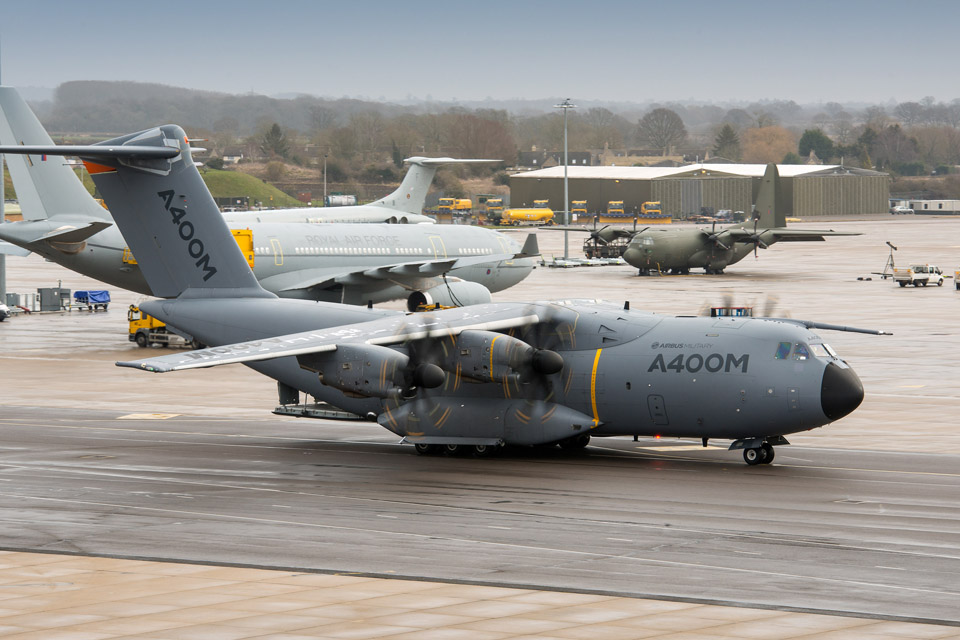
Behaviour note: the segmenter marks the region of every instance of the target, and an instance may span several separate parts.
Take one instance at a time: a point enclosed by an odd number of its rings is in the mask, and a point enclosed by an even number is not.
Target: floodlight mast
[[[565,227],[569,227],[569,200],[568,177],[568,144],[567,113],[569,109],[577,108],[567,97],[563,102],[554,106],[554,108],[558,108],[563,110],[564,127],[564,186],[563,223]],[[566,228],[564,231],[564,259],[569,259],[569,232]]]

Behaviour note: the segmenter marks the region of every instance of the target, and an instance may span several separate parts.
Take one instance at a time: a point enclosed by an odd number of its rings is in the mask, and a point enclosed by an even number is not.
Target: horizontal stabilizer
[[[496,159],[459,159],[448,157],[440,157],[434,158],[430,157],[414,156],[404,160],[405,163],[412,164],[417,164],[423,166],[442,166],[452,164],[489,164],[503,162],[502,160]]]
[[[112,223],[105,221],[92,221],[89,223],[81,226],[65,225],[51,231],[40,238],[40,240],[54,241],[64,243],[74,243],[81,242],[98,233],[104,229],[111,227]]]
[[[109,146],[105,145],[2,145],[0,149],[0,154],[13,154],[37,156],[49,155],[87,157],[96,158],[129,158],[154,159],[173,158],[180,154],[179,148],[171,147],[165,147],[126,145]]]

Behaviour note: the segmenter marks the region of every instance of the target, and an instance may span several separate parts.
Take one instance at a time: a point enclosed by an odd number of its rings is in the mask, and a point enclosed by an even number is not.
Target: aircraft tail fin
[[[391,208],[408,213],[421,214],[425,204],[426,196],[437,170],[441,166],[449,164],[470,164],[493,163],[501,162],[501,160],[483,159],[456,159],[447,157],[431,158],[417,156],[405,159],[410,166],[399,188],[387,196],[370,204]]]
[[[776,164],[768,164],[760,185],[755,206],[755,216],[758,216],[758,227],[763,228],[786,227],[785,210],[779,205],[778,199],[779,191],[779,176]]]
[[[24,218],[29,221],[42,220],[61,214],[80,215],[102,220],[111,220],[110,214],[91,197],[69,165],[59,155],[49,159],[45,154],[32,155],[12,155],[7,158],[7,162]],[[0,145],[53,145],[52,140],[34,114],[14,87],[0,87]]]
[[[76,146],[0,146],[0,153],[66,155],[80,157],[110,208],[113,218],[130,247],[151,290],[157,297],[275,297],[260,287],[196,168],[184,130],[175,125],[163,126],[92,145]]]

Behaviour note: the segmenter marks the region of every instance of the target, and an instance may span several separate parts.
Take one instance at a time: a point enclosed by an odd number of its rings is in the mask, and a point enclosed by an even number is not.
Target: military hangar
[[[699,214],[702,208],[750,211],[766,167],[762,164],[700,164],[675,167],[574,167],[568,166],[570,200],[587,200],[587,210],[592,213],[605,211],[609,201],[623,200],[625,212],[639,212],[642,202],[661,201],[663,212],[677,219]],[[778,165],[780,180],[780,204],[788,216],[806,217],[887,213],[889,205],[889,175],[881,172],[835,165]],[[531,206],[534,200],[549,199],[551,208],[558,212],[563,210],[563,165],[510,175],[511,206]]]

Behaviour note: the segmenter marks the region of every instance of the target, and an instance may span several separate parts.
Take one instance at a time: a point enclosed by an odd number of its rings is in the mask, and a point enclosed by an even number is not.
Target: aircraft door
[[[439,236],[429,236],[429,238],[435,259],[446,258],[447,254],[442,238]]]
[[[283,255],[283,251],[280,242],[279,238],[270,238],[270,243],[273,250],[274,258],[274,262],[275,266],[283,266],[284,259]]]
[[[509,254],[515,253],[515,250],[510,248],[504,238],[500,236],[496,236],[499,243],[502,253]],[[512,260],[509,260],[504,262],[505,264],[510,265],[514,264]]]
[[[665,426],[669,424],[669,422],[665,408],[664,398],[660,395],[652,394],[648,396],[648,407],[651,419],[654,425],[661,426]]]

